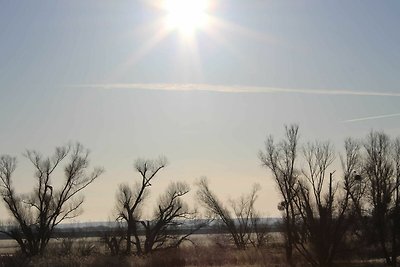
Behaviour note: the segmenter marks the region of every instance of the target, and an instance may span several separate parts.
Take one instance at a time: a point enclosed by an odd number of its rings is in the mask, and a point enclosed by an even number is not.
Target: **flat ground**
[[[228,245],[227,236],[219,234],[220,235],[196,235],[192,237],[193,243],[188,242],[178,249],[165,251],[161,251],[145,257],[128,256],[110,256],[108,250],[104,243],[98,238],[62,239],[55,239],[50,242],[46,256],[42,258],[26,259],[18,254],[18,247],[16,242],[12,240],[0,240],[0,266],[55,266],[65,267],[76,266],[100,266],[159,267],[200,266],[204,267],[209,266],[230,266],[239,267],[254,266],[271,267],[286,266],[282,242],[278,235],[272,235],[266,247],[260,249],[250,248],[244,251],[240,251]],[[342,263],[338,263],[337,266],[352,266],[356,267],[369,266],[384,266],[382,260],[360,260],[343,260]],[[307,265],[300,256],[296,256],[296,261],[299,267]]]

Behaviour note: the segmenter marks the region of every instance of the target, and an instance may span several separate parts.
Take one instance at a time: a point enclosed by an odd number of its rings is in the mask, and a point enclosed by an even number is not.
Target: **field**
[[[241,266],[254,266],[271,267],[286,266],[283,246],[279,233],[271,234],[267,247],[258,249],[254,248],[250,248],[246,250],[238,250],[226,244],[228,243],[225,235],[220,234],[206,235],[195,235],[192,239],[193,242],[184,243],[180,248],[156,252],[150,255],[141,257],[135,256],[111,256],[108,251],[107,248],[100,238],[61,238],[52,240],[44,257],[37,257],[32,259],[28,259],[19,254],[17,244],[11,240],[0,240],[0,266],[36,266],[44,267],[57,266],[61,267],[84,266],[106,266],[153,267],[163,266],[167,267],[180,266],[200,266],[204,267],[209,266],[232,266],[236,267]],[[344,260],[335,266],[352,266],[356,267],[369,266],[384,266],[382,260],[360,259],[354,260]],[[308,266],[298,254],[296,260],[298,266]]]

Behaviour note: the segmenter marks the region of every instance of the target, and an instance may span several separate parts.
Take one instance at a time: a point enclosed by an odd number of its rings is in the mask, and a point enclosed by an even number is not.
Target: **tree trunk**
[[[131,245],[132,241],[131,243],[132,229],[132,222],[130,221],[128,221],[127,233],[126,238],[127,241],[126,246],[126,254],[131,254]]]
[[[286,228],[286,236],[287,234],[285,247],[286,251],[286,256],[287,262],[289,266],[295,266],[293,260],[293,246],[292,229],[291,225],[292,223],[291,221],[292,219],[290,215],[289,207],[286,207],[286,218],[285,222]]]

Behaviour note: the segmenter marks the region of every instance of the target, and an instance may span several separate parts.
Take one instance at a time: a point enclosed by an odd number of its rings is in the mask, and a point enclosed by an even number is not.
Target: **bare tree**
[[[145,230],[145,238],[142,251],[145,255],[156,250],[172,248],[178,247],[183,241],[188,240],[188,237],[205,225],[202,223],[196,224],[186,229],[186,233],[180,234],[182,230],[181,227],[190,225],[187,222],[194,219],[196,215],[197,211],[191,211],[186,203],[181,199],[189,192],[190,188],[188,184],[181,182],[172,182],[168,187],[164,195],[160,196],[156,206],[152,220],[141,220],[140,222]]]
[[[364,174],[368,182],[368,188],[367,192],[368,202],[370,209],[370,214],[372,221],[372,227],[369,229],[377,240],[388,265],[396,266],[396,260],[398,253],[397,243],[398,223],[400,213],[399,206],[399,167],[400,151],[398,138],[393,143],[390,139],[389,136],[382,132],[371,131],[364,143],[365,152],[364,161]]]
[[[361,206],[362,202],[362,198],[364,195],[367,185],[363,179],[363,171],[362,160],[361,147],[360,142],[350,138],[345,139],[345,155],[340,156],[343,171],[344,183],[344,189],[349,193],[351,200],[352,207],[352,211],[361,218],[363,215],[363,211]]]
[[[250,193],[246,195],[242,195],[236,200],[232,199],[229,201],[235,218],[237,233],[242,243],[246,244],[250,244],[255,247],[259,247],[264,246],[267,240],[267,236],[269,228],[266,224],[261,222],[260,215],[255,209],[254,205],[258,197],[258,193],[261,188],[259,184],[254,184]]]
[[[255,211],[254,204],[257,198],[257,194],[260,189],[259,185],[255,185],[249,195],[242,196],[237,200],[231,200],[231,207],[233,212],[228,208],[224,206],[222,202],[217,197],[210,189],[206,177],[199,180],[198,186],[197,197],[204,207],[214,216],[221,220],[224,228],[229,234],[233,241],[237,249],[246,249],[248,245],[261,246],[264,242],[265,244],[266,234],[265,228],[262,227]]]
[[[149,189],[152,181],[160,170],[164,168],[167,164],[167,159],[164,157],[160,157],[156,160],[151,160],[137,159],[134,165],[136,170],[140,175],[140,180],[135,183],[133,188],[126,184],[121,184],[117,193],[117,210],[119,214],[119,219],[121,219],[127,223],[126,240],[126,253],[129,254],[132,252],[132,243],[135,244],[138,255],[143,253],[138,234],[138,222],[140,218],[141,209],[144,202],[149,193]],[[135,241],[132,242],[131,237],[135,236]]]
[[[180,182],[171,183],[164,194],[158,199],[157,206],[154,212],[153,219],[149,220],[145,220],[141,219],[141,209],[147,196],[149,195],[149,188],[153,179],[160,170],[166,166],[167,162],[166,158],[161,157],[157,160],[137,160],[134,166],[141,176],[141,182],[136,182],[133,188],[129,187],[126,183],[121,185],[117,193],[117,209],[119,213],[119,218],[123,220],[127,223],[126,242],[126,253],[131,253],[131,244],[135,244],[136,254],[141,255],[150,253],[156,250],[178,247],[183,241],[188,240],[189,236],[204,226],[204,223],[194,224],[191,227],[187,228],[185,233],[180,234],[180,227],[186,224],[188,220],[194,219],[196,215],[196,211],[189,210],[188,205],[181,199],[188,193],[190,189],[186,183]],[[141,230],[144,229],[144,238],[141,238]],[[133,235],[134,241],[130,240]]]
[[[29,256],[43,254],[55,227],[64,220],[76,217],[79,213],[84,200],[82,196],[77,195],[96,179],[104,170],[98,167],[88,175],[87,171],[89,164],[89,152],[80,144],[78,143],[72,146],[57,147],[53,156],[45,158],[36,151],[27,151],[26,155],[33,165],[35,169],[36,184],[31,194],[20,194],[16,193],[13,183],[12,174],[16,167],[16,159],[9,156],[1,156],[0,163],[1,195],[17,226],[3,232],[17,241],[23,253]],[[65,177],[62,186],[58,189],[54,189],[52,179],[53,175],[57,168],[68,155],[70,156],[68,162],[64,168],[64,173]]]
[[[365,239],[366,235],[364,233],[368,231],[368,217],[366,214],[364,207],[364,203],[368,186],[367,179],[363,179],[364,175],[362,154],[361,147],[361,142],[351,138],[347,138],[345,141],[345,155],[341,155],[340,159],[342,164],[344,188],[345,192],[348,194],[349,198],[348,216],[350,220],[349,239],[350,237],[354,246],[359,249],[363,245],[365,245]]]
[[[295,244],[296,248],[312,266],[332,266],[339,247],[343,240],[349,226],[349,219],[348,215],[350,195],[343,187],[339,188],[339,183],[334,183],[333,178],[334,171],[330,172],[328,177],[328,171],[335,158],[334,151],[329,142],[323,143],[316,142],[313,144],[308,144],[303,150],[307,168],[303,172],[304,179],[298,181],[297,194],[294,200],[299,216],[299,221],[295,228]],[[345,172],[352,172],[354,155],[355,151],[351,150],[351,147],[347,147],[345,165]]]
[[[298,174],[295,168],[298,146],[298,125],[285,126],[286,138],[275,144],[274,138],[270,135],[265,142],[265,151],[259,151],[259,157],[263,166],[271,171],[278,187],[282,200],[278,208],[283,211],[283,215],[285,227],[285,246],[287,262],[290,266],[294,266],[292,254],[293,254],[294,238],[292,235],[296,220],[295,208],[293,200],[296,195],[295,189],[298,179]]]
[[[392,235],[392,265],[395,266],[397,265],[397,258],[399,251],[398,245],[400,237],[400,198],[399,194],[400,180],[400,137],[397,137],[393,143],[393,154],[395,174],[395,180],[394,201],[394,205],[391,211],[392,225],[393,232]]]

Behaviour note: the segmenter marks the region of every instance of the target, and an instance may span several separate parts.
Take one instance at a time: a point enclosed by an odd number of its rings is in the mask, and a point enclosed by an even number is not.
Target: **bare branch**
[[[102,174],[103,170],[99,168],[95,169],[91,174],[86,174],[89,164],[88,158],[89,152],[80,144],[78,143],[73,146],[57,147],[53,156],[46,158],[36,151],[28,150],[25,155],[33,165],[35,169],[35,175],[37,183],[31,194],[26,195],[20,194],[16,194],[12,186],[11,174],[15,169],[15,159],[8,156],[1,157],[0,162],[0,174],[2,191],[1,192],[3,198],[18,227],[11,233],[27,255],[32,256],[43,253],[55,226],[66,219],[73,218],[78,215],[78,212],[83,202],[83,198],[74,201],[74,197]],[[65,158],[70,154],[70,160],[65,166],[65,179],[61,188],[57,189],[52,186],[52,174]]]

